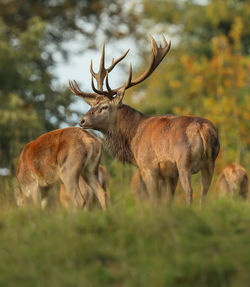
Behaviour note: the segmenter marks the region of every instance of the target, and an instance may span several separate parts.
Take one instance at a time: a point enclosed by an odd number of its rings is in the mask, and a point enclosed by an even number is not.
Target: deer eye
[[[106,106],[103,106],[101,107],[99,112],[103,112],[101,111],[108,109],[108,108],[107,104]]]

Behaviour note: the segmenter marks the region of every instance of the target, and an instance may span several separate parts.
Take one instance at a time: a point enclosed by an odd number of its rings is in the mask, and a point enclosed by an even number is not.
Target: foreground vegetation
[[[99,210],[91,212],[67,212],[57,208],[51,208],[44,212],[32,209],[19,209],[9,206],[0,210],[0,286],[107,286],[200,286],[249,286],[250,278],[250,250],[249,246],[250,232],[250,202],[212,201],[202,210],[197,207],[188,208],[184,205],[176,203],[170,207],[166,206],[157,207],[137,205],[133,204],[128,197],[127,201],[117,200],[106,213]]]

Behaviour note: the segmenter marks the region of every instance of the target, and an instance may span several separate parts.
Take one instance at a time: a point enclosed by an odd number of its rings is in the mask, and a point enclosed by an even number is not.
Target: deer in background
[[[63,183],[65,191],[70,195],[69,203],[70,207],[83,208],[87,203],[85,197],[86,191],[95,194],[103,209],[106,209],[107,203],[106,193],[99,183],[97,175],[99,165],[103,149],[101,141],[91,133],[75,126],[70,128],[60,129],[52,131],[43,135],[26,145],[21,153],[18,163],[16,174],[20,187],[15,189],[15,197],[18,205],[27,204],[32,201],[34,205],[45,207],[47,199],[48,189],[55,183],[59,181]],[[79,181],[83,180],[87,183],[83,185]]]
[[[213,125],[209,120],[194,116],[180,116],[166,115],[154,116],[146,115],[125,104],[122,102],[127,89],[136,85],[148,78],[161,62],[168,52],[170,48],[170,42],[169,44],[163,36],[164,47],[157,45],[153,37],[150,35],[152,47],[152,56],[150,64],[144,73],[133,81],[132,76],[132,68],[131,64],[128,79],[125,84],[113,90],[109,84],[109,74],[118,63],[127,55],[128,51],[118,59],[116,61],[112,60],[112,64],[109,68],[105,68],[104,62],[105,54],[103,46],[99,72],[94,73],[91,60],[90,71],[92,75],[92,93],[88,93],[81,91],[78,85],[75,81],[69,83],[72,92],[78,96],[82,97],[91,107],[89,111],[80,119],[79,123],[81,127],[88,129],[96,129],[103,133],[105,142],[108,149],[113,156],[117,157],[120,161],[132,164],[138,167],[146,187],[146,191],[150,199],[156,202],[160,197],[159,179],[162,174],[169,189],[170,197],[174,195],[177,182],[179,178],[186,195],[186,200],[187,204],[192,204],[192,196],[191,175],[201,170],[202,193],[201,196],[201,203],[204,202],[212,179],[214,168],[214,163],[219,151],[219,140],[216,130]],[[103,89],[104,79],[106,84],[106,90]],[[94,77],[97,83],[97,89],[94,84]]]
[[[246,170],[240,165],[236,163],[232,163],[227,166],[224,169],[221,173],[216,183],[216,186],[222,196],[227,196],[231,198],[236,194],[245,199],[247,198],[248,190],[248,178]]]

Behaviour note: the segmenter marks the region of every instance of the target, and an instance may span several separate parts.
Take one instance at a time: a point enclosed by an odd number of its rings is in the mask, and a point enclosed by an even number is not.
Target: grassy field
[[[58,208],[51,208],[45,211],[41,211],[33,209],[18,209],[10,204],[3,205],[0,211],[0,286],[51,286],[55,287],[70,286],[156,286],[183,287],[187,286],[198,287],[229,286],[240,287],[250,286],[250,203],[238,201],[234,202],[226,200],[211,200],[202,211],[196,204],[191,208],[177,202],[171,206],[160,206],[156,207],[140,205],[135,205],[128,196],[126,200],[120,200],[118,195],[107,212],[96,210],[89,212],[67,212]]]

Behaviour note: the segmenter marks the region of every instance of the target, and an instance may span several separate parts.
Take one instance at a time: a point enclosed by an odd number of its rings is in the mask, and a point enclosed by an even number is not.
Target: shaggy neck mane
[[[104,132],[105,142],[109,152],[114,156],[124,163],[126,162],[128,163],[135,164],[135,160],[133,154],[131,150],[131,141],[136,133],[139,122],[146,116],[129,106],[123,105],[118,109],[117,121],[115,125],[109,129]]]

